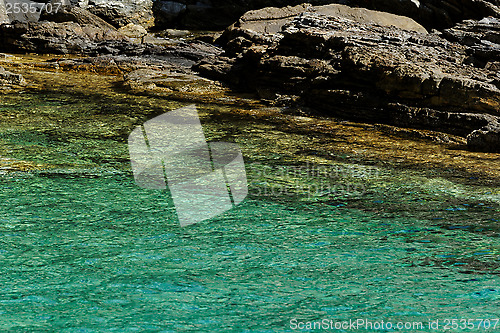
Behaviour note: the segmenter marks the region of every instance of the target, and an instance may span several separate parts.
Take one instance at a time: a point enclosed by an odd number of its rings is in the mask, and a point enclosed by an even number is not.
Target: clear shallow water
[[[334,206],[328,203],[282,202],[252,196],[237,208],[210,221],[182,229],[178,227],[174,211],[161,191],[138,189],[128,175],[116,173],[93,178],[11,174],[1,178],[1,266],[0,328],[7,331],[53,330],[65,332],[120,331],[214,331],[263,332],[290,331],[290,319],[315,320],[325,318],[340,320],[354,319],[427,321],[431,319],[460,318],[497,318],[500,299],[498,268],[493,275],[469,271],[467,259],[498,263],[498,239],[461,229],[444,229],[418,219],[381,212],[377,213]],[[455,258],[465,261],[446,265],[447,260]]]
[[[16,332],[34,331],[89,332],[222,332],[291,332],[290,320],[296,318],[301,321],[332,319],[337,321],[358,319],[425,322],[438,319],[493,319],[499,317],[500,293],[499,190],[496,186],[475,185],[442,178],[440,170],[413,171],[382,166],[366,166],[351,159],[329,160],[294,154],[298,146],[317,146],[317,138],[304,133],[283,132],[266,122],[242,120],[211,113],[209,106],[201,113],[206,136],[212,141],[235,140],[241,147],[245,155],[250,194],[240,206],[214,219],[186,228],[178,227],[174,209],[165,191],[141,189],[135,185],[128,166],[126,145],[120,136],[137,121],[131,116],[104,116],[103,112],[91,113],[101,100],[81,100],[81,96],[55,96],[49,95],[21,97],[1,109],[0,155],[48,164],[46,170],[26,172],[4,172],[0,177],[0,330]],[[145,108],[139,118],[159,111]],[[377,330],[391,332],[412,330]],[[34,122],[29,114],[38,115]]]

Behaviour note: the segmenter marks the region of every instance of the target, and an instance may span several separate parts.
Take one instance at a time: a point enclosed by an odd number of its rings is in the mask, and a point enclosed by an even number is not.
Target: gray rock
[[[137,24],[147,28],[154,26],[154,19],[152,10],[153,4],[153,0],[89,0],[88,3],[81,4],[85,7],[84,8],[95,14],[114,26],[117,27],[123,27],[130,23]]]
[[[7,14],[7,10],[5,5],[5,1],[4,0],[0,0],[0,24],[8,23],[12,23],[11,22],[9,15]]]
[[[28,0],[0,0],[0,24],[5,23],[10,23],[14,21],[27,22],[36,22],[38,21],[43,4],[41,3]],[[26,8],[29,10],[20,10],[16,13],[14,6],[15,3],[20,8]]]
[[[65,5],[59,7],[57,11],[51,11],[43,10],[40,16],[40,20],[44,21],[48,21],[57,23],[72,22],[78,23],[80,25],[92,25],[97,27],[103,30],[103,32],[112,31],[118,36],[120,35],[116,33],[116,29],[111,25],[99,17],[84,9],[77,7]]]
[[[22,52],[66,54],[70,53],[85,54],[102,52],[107,53],[119,52],[127,47],[130,43],[126,37],[116,31],[116,29],[104,29],[100,26],[89,24],[81,24],[69,21],[60,23],[45,21],[41,22],[15,22],[11,24],[0,25],[0,50],[7,52]]]
[[[239,35],[250,31],[259,34],[276,34],[282,31],[286,24],[290,23],[299,15],[303,13],[315,13],[327,16],[343,18],[354,22],[361,23],[374,24],[387,27],[392,26],[403,29],[423,33],[427,33],[426,29],[412,19],[388,13],[373,11],[362,8],[354,8],[343,5],[335,4],[320,6],[313,6],[309,4],[303,4],[293,7],[289,6],[281,8],[271,7],[247,12],[234,24],[225,30],[225,34],[223,38],[232,39]],[[321,22],[316,17],[316,23]],[[317,27],[322,28],[322,26]]]

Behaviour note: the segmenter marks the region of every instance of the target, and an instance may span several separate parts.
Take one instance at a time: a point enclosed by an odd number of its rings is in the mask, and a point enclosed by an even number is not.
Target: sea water
[[[106,127],[96,131],[95,114],[92,126],[82,127],[88,119],[68,120],[92,101],[66,95],[56,96],[39,92],[9,98],[2,107],[3,122],[0,135],[2,155],[43,165],[24,171],[2,170],[0,183],[0,330],[7,332],[283,332],[305,331],[428,332],[455,331],[499,332],[500,285],[499,192],[496,185],[478,184],[467,178],[445,178],[440,170],[419,170],[376,164],[345,158],[319,159],[313,155],[298,157],[286,148],[301,140],[309,141],[308,134],[280,132],[261,121],[250,122],[202,112],[202,121],[208,140],[234,140],[243,150],[249,189],[248,197],[235,208],[219,216],[182,229],[167,191],[142,189],[135,184],[127,156],[125,136]],[[41,115],[38,122],[29,122],[29,113]],[[270,138],[281,138],[282,142],[268,142]],[[25,115],[18,123],[15,114]]]

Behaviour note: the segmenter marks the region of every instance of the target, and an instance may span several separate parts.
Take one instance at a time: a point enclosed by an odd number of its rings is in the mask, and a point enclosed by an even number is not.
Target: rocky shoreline
[[[124,11],[111,11],[112,5],[94,5],[79,3],[64,5],[56,12],[43,9],[38,17],[23,17],[5,13],[5,3],[0,4],[0,52],[22,54],[36,53],[61,55],[37,65],[52,70],[78,70],[123,76],[123,83],[134,93],[163,95],[197,101],[208,101],[215,90],[221,92],[219,102],[224,103],[226,92],[233,91],[253,93],[262,101],[273,106],[298,107],[311,113],[361,122],[389,124],[402,127],[437,131],[466,138],[469,149],[500,153],[500,4],[496,1],[461,1],[462,10],[457,12],[452,2],[421,1],[416,11],[413,1],[397,1],[404,7],[394,5],[394,1],[362,2],[363,8],[336,4],[332,1],[313,1],[313,4],[330,4],[319,6],[304,4],[279,8],[269,7],[247,12],[217,38],[206,36],[187,41],[158,38],[145,31],[159,21],[156,28],[187,26],[181,19],[172,17],[170,21],[162,17],[180,8],[184,15],[195,7],[189,3],[162,1],[151,3],[124,0]],[[21,89],[27,84],[20,75],[0,68],[0,85],[5,89]],[[444,17],[442,26],[430,24],[429,17]],[[238,7],[234,12],[260,6],[250,2]],[[203,10],[218,8],[216,1]],[[383,9],[397,14],[372,10],[366,8]],[[200,22],[200,28],[211,28],[208,24]]]

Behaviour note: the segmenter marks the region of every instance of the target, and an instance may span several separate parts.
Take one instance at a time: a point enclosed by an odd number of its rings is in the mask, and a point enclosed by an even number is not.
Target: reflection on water
[[[198,106],[208,141],[234,141],[242,148],[249,184],[249,197],[236,208],[206,222],[180,229],[173,204],[165,191],[142,189],[135,185],[128,160],[126,137],[135,126],[158,114],[177,108],[181,104],[148,97],[133,97],[116,89],[111,78],[100,77],[91,93],[74,80],[74,87],[64,92],[66,83],[54,79],[53,89],[36,89],[23,94],[2,96],[0,107],[0,156],[29,165],[30,172],[11,172],[15,165],[0,175],[0,263],[3,273],[0,277],[0,326],[3,331],[120,332],[138,331],[165,332],[189,331],[290,332],[290,320],[350,320],[422,321],[451,318],[497,319],[500,302],[500,274],[498,155],[471,153],[430,142],[394,137],[372,125],[340,124],[334,121],[291,116],[272,108],[240,108],[211,105]]]

